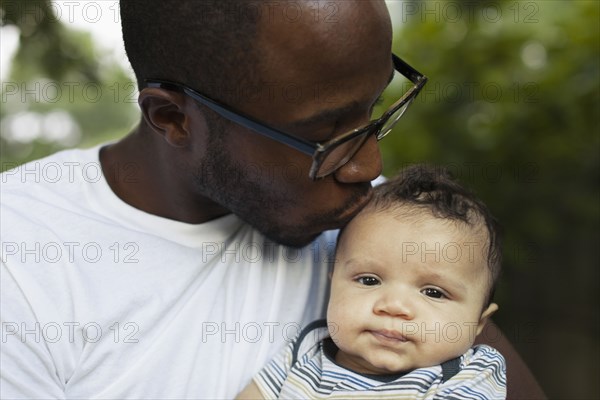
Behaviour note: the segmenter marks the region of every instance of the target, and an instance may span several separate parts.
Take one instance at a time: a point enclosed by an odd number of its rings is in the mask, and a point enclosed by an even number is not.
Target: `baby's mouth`
[[[380,340],[388,342],[406,342],[409,340],[401,333],[397,331],[389,330],[371,330],[370,333],[375,337]]]

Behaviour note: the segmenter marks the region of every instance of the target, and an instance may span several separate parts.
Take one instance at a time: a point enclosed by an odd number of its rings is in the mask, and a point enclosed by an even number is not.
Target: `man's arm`
[[[4,262],[0,261],[0,311],[2,326],[2,342],[0,346],[0,399],[41,399],[46,398],[61,399],[65,398],[64,387],[65,376],[62,369],[57,369],[57,364],[65,368],[67,363],[62,363],[54,358],[41,327],[46,325],[37,319],[28,301],[24,296],[21,288]],[[58,347],[61,343],[55,343],[54,348]]]
[[[491,321],[488,321],[487,325],[476,339],[476,344],[486,344],[497,349],[505,357],[507,368],[507,400],[534,399],[547,399],[542,389],[529,369],[514,347],[513,347],[504,334],[497,334],[501,332],[500,328]],[[492,341],[488,340],[491,337],[495,339]]]

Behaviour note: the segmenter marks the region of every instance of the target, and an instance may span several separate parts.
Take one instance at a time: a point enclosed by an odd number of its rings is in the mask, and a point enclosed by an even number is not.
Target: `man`
[[[139,84],[140,124],[120,142],[82,151],[67,151],[4,173],[2,195],[2,398],[232,398],[299,327],[320,316],[326,295],[328,257],[334,238],[320,233],[345,225],[369,199],[372,181],[382,172],[377,140],[402,113],[425,79],[391,53],[391,24],[384,1],[298,2],[123,1],[121,11],[125,46]],[[396,70],[408,76],[415,86],[386,118],[358,132],[352,131],[369,123],[372,108]],[[57,169],[59,178],[47,179],[50,168]]]

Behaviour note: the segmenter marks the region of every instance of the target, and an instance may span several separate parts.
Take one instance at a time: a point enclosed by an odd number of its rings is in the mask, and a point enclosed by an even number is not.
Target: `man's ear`
[[[185,95],[175,92],[157,88],[144,88],[139,95],[138,102],[142,112],[143,117],[147,125],[151,127],[154,131],[162,136],[171,146],[178,147],[184,147],[188,145],[190,140],[190,133],[188,129],[189,121],[185,121],[188,117],[185,111]]]
[[[486,309],[482,312],[477,329],[476,335],[479,335],[485,326],[485,325],[490,317],[497,311],[499,307],[496,303],[490,303]]]

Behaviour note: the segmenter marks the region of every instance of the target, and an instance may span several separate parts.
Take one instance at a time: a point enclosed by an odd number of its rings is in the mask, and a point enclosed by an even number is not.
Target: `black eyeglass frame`
[[[249,116],[237,111],[226,105],[180,83],[158,79],[145,79],[146,88],[159,88],[186,94],[198,102],[208,107],[230,121],[252,130],[271,139],[293,148],[313,158],[313,162],[309,174],[310,179],[314,180],[327,175],[316,177],[317,173],[325,157],[336,147],[366,133],[370,134],[377,133],[377,140],[381,140],[387,132],[380,136],[380,131],[383,126],[393,114],[415,98],[427,81],[427,77],[416,70],[396,55],[392,53],[392,59],[395,70],[410,80],[414,85],[379,118],[363,126],[335,137],[323,143],[310,141],[276,129]],[[345,164],[342,164],[326,175],[331,174]],[[360,145],[353,154],[349,156],[348,160],[354,156],[360,147]]]

